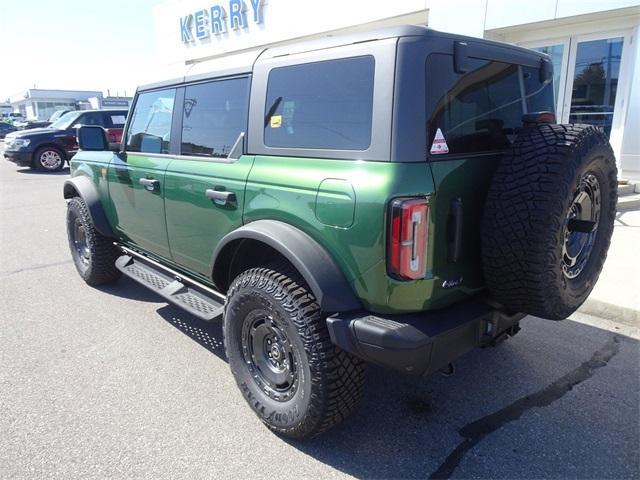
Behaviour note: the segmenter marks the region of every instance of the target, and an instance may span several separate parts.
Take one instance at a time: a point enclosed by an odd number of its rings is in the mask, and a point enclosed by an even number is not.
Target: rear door
[[[165,219],[164,196],[165,188],[165,171],[171,160],[172,138],[171,131],[176,89],[170,88],[139,93],[132,111],[132,117],[128,127],[123,155],[115,156],[108,169],[108,179],[112,213],[115,220],[117,232],[128,242],[150,253],[170,259],[170,254]]]
[[[253,156],[243,155],[230,156],[231,151],[243,132],[247,131],[247,123],[250,76],[240,76],[188,85],[180,90],[177,116],[181,138],[179,144],[180,154],[170,164],[165,176],[165,191],[166,221],[170,248],[173,259],[176,263],[207,278],[211,276],[211,261],[213,250],[223,236],[242,225],[242,216],[246,181],[254,160]]]
[[[455,72],[452,55],[433,53],[427,58],[426,69],[428,153],[437,193],[431,212],[434,224],[438,226],[435,230],[434,272],[442,278],[464,283],[465,287],[474,289],[482,287],[483,281],[481,270],[480,235],[484,203],[493,173],[504,151],[510,147],[522,126],[522,117],[524,113],[554,110],[553,87],[550,79],[541,79],[538,59],[531,65],[522,65],[489,59],[468,58],[468,72],[461,73]]]

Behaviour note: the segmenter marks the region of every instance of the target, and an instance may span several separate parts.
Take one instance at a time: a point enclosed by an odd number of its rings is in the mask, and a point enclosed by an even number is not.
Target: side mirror
[[[553,79],[553,66],[549,59],[543,58],[540,63],[539,75],[539,79],[541,83],[550,83]]]
[[[107,141],[105,132],[103,128],[99,126],[82,126],[77,131],[77,142],[81,150],[92,151],[104,151],[109,150],[109,145]]]
[[[140,151],[148,153],[155,153],[159,154],[162,153],[163,139],[160,137],[153,135],[144,134],[141,139],[140,146]]]

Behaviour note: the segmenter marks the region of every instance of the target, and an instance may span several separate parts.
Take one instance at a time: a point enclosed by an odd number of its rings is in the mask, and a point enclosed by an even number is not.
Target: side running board
[[[209,321],[222,315],[224,307],[224,296],[193,281],[184,279],[180,275],[150,259],[141,256],[132,251],[123,248],[124,254],[116,260],[116,266],[122,273],[155,292],[170,302],[175,304],[202,320]]]

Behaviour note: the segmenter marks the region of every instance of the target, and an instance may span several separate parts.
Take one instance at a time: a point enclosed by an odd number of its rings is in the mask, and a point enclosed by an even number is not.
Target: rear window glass
[[[183,114],[181,149],[181,153],[185,155],[226,158],[241,132],[246,131],[248,106],[248,78],[237,78],[194,85],[186,87]]]
[[[275,68],[269,74],[265,112],[265,144],[270,147],[344,150],[365,150],[370,146],[372,119],[374,75],[375,64],[372,55]]]
[[[119,112],[108,112],[103,114],[105,127],[110,128],[123,128],[126,121],[126,112]]]
[[[89,112],[83,114],[78,118],[77,123],[82,125],[93,126],[104,126],[103,121],[102,115],[98,112]]]
[[[553,86],[551,82],[541,82],[537,68],[473,58],[469,58],[469,71],[463,74],[454,73],[452,55],[433,54],[428,57],[426,68],[427,96],[427,112],[431,114],[428,121],[429,147],[432,154],[470,154],[503,150],[510,146],[522,125],[522,116],[526,113],[542,111],[554,111]],[[443,149],[442,136],[447,145]]]

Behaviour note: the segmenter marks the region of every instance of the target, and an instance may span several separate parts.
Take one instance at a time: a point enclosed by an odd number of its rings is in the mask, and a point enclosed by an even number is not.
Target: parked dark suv
[[[75,154],[78,148],[76,141],[76,131],[79,126],[89,125],[104,127],[109,142],[120,142],[128,110],[94,110],[92,111],[75,111],[66,113],[48,127],[10,133],[5,138],[5,144],[4,157],[9,160],[19,165],[49,171],[57,171],[63,168],[64,164]]]
[[[3,138],[10,133],[17,131],[16,127],[10,124],[4,122],[0,122],[0,139],[4,139]]]

